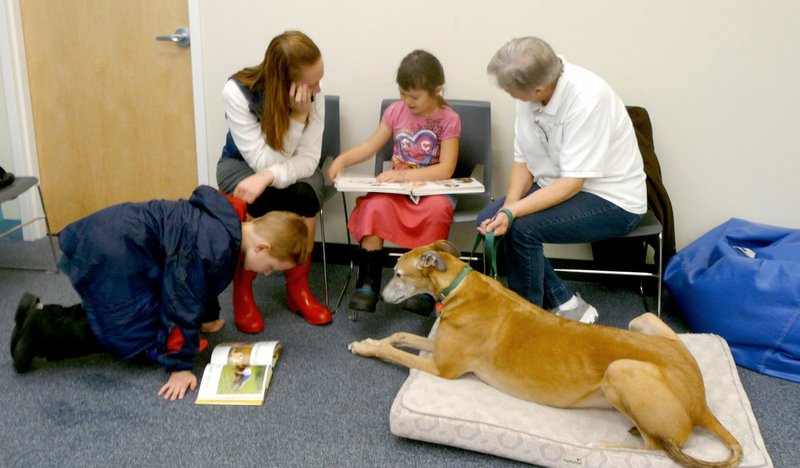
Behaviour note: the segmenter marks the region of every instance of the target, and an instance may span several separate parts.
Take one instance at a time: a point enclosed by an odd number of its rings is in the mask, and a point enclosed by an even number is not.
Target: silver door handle
[[[177,28],[174,34],[170,35],[160,35],[155,37],[155,40],[160,41],[170,41],[174,43],[180,47],[190,47],[190,37],[189,30],[185,28]]]

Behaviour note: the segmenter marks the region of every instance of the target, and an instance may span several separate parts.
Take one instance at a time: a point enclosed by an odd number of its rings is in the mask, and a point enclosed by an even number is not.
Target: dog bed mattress
[[[544,406],[507,395],[485,384],[470,374],[456,380],[443,379],[412,369],[410,375],[395,398],[390,413],[391,433],[402,437],[457,447],[544,466],[629,467],[672,467],[676,464],[662,452],[623,448],[601,448],[599,442],[635,447],[642,446],[642,439],[629,433],[632,422],[616,410],[588,409],[560,409]],[[720,336],[708,334],[680,334],[681,338],[697,361],[705,380],[708,404],[721,423],[734,435],[743,447],[742,467],[772,467],[771,462],[727,344]],[[690,455],[707,461],[724,460],[728,455],[728,449],[709,432],[696,428],[683,449]]]

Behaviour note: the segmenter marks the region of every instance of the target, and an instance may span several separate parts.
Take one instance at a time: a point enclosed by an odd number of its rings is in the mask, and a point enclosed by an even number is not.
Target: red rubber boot
[[[287,305],[290,311],[301,314],[306,322],[313,325],[325,325],[331,323],[333,318],[329,310],[323,305],[316,300],[311,292],[307,281],[311,263],[310,253],[305,263],[284,272],[287,280],[286,287],[286,299]]]
[[[244,258],[240,255],[233,281],[233,288],[232,297],[234,317],[236,328],[245,333],[258,333],[264,330],[264,323],[263,318],[255,303],[252,292],[252,284],[258,273],[246,270],[243,265]],[[227,194],[221,192],[231,204],[241,221],[245,221],[247,217],[247,204],[242,200]]]
[[[252,284],[258,273],[246,270],[241,259],[234,275],[232,293],[234,318],[236,327],[242,332],[254,334],[263,331],[264,327],[264,321],[262,315],[256,306],[252,291]]]

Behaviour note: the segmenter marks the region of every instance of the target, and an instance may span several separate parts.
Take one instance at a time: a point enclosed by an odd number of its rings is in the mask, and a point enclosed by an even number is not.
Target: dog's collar
[[[465,266],[462,270],[449,286],[447,287],[438,294],[437,299],[439,303],[443,302],[447,295],[451,293],[463,280],[472,269],[469,265],[465,265]]]

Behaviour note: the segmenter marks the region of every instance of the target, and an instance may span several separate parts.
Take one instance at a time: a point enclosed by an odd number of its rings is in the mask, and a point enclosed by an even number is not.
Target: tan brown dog
[[[368,339],[350,344],[349,348],[354,354],[378,358],[452,380],[470,371],[490,386],[516,397],[560,408],[615,408],[630,418],[644,439],[644,449],[665,451],[676,462],[685,466],[737,466],[742,458],[742,446],[719,422],[707,406],[703,379],[697,363],[675,333],[651,312],[632,320],[628,330],[585,324],[560,318],[528,302],[493,279],[470,269],[458,257],[459,251],[448,242],[440,241],[407,253],[398,260],[393,278],[381,292],[385,301],[395,304],[422,292],[431,293],[444,307],[435,337],[431,339],[407,333],[396,333],[381,340]],[[702,427],[719,437],[732,453],[724,462],[706,462],[692,458],[681,450],[694,425]],[[396,347],[406,347],[433,353],[431,358],[417,356]]]

